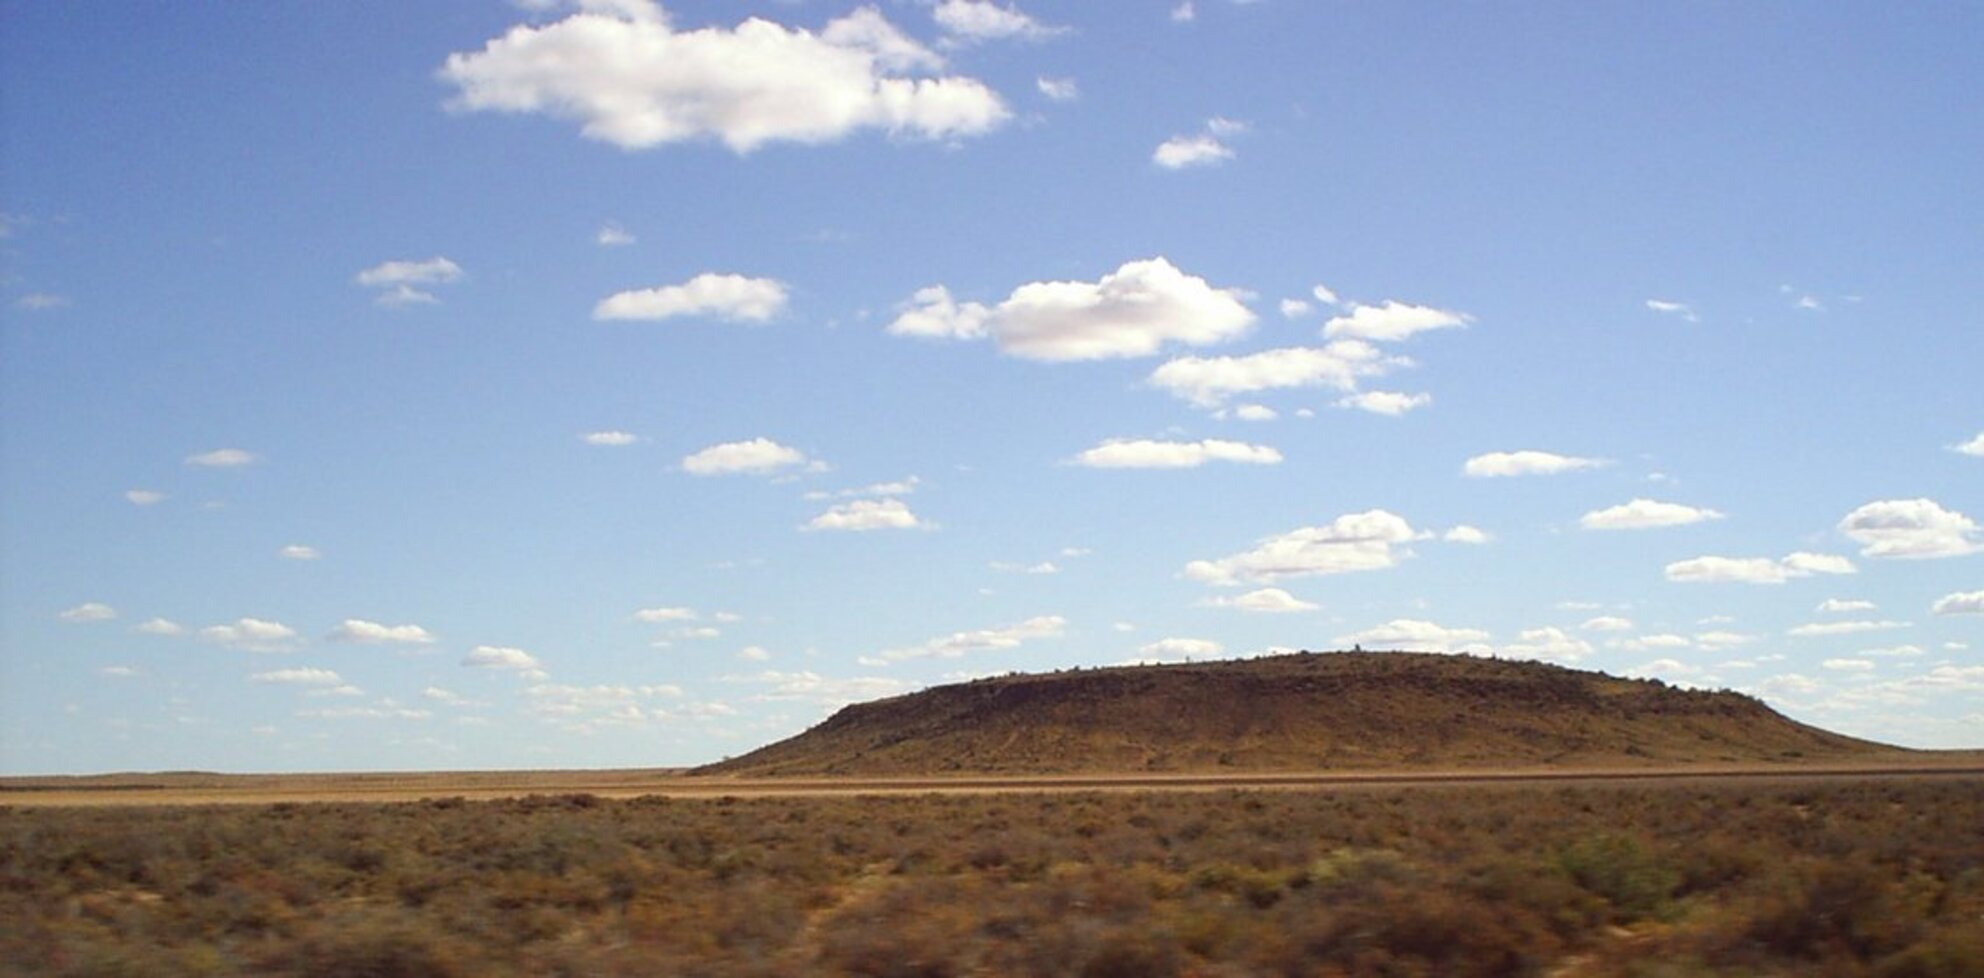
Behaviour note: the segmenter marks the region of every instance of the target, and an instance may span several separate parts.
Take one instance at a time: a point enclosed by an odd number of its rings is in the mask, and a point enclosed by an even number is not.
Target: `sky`
[[[0,635],[0,773],[595,768],[706,763],[800,731],[844,704],[989,674],[1354,647],[1496,654],[1756,695],[1797,720],[1911,747],[1984,747],[1984,231],[1982,8],[1961,3],[1375,4],[1245,1],[522,2],[149,5],[0,1]]]

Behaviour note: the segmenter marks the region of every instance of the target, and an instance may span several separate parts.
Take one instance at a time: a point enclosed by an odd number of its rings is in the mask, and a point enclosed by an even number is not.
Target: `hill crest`
[[[1252,659],[1070,670],[979,679],[848,706],[803,733],[696,771],[700,774],[767,776],[913,776],[939,774],[1057,774],[1117,772],[1244,772],[1412,767],[1625,766],[1690,763],[1744,763],[1877,757],[1902,751],[1792,721],[1744,693],[1676,688],[1656,680],[1628,679],[1541,662],[1408,652],[1306,652]]]

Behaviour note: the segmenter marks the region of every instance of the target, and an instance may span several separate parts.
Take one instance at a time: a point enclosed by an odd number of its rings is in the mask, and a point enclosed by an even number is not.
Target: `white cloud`
[[[112,665],[98,668],[96,671],[98,675],[108,678],[117,679],[132,678],[141,674],[137,668],[123,665]]]
[[[956,302],[943,285],[918,290],[887,328],[894,335],[964,339],[990,336],[1004,354],[1029,359],[1058,362],[1156,355],[1168,342],[1198,347],[1240,337],[1256,321],[1237,290],[1215,288],[1199,277],[1184,273],[1162,257],[1127,262],[1095,282],[1045,281],[1021,285],[996,306]]]
[[[514,671],[529,673],[542,673],[541,665],[535,657],[520,648],[479,645],[460,661],[464,666]]]
[[[286,651],[298,636],[295,630],[279,622],[248,617],[243,617],[230,624],[213,625],[200,630],[199,637],[203,640],[248,651],[265,652]]]
[[[422,690],[421,695],[424,699],[450,706],[458,707],[471,705],[471,701],[457,693],[437,686],[427,686]]]
[[[1705,556],[1667,564],[1664,571],[1666,579],[1673,582],[1694,583],[1734,582],[1760,584],[1779,584],[1791,579],[1821,574],[1849,574],[1857,572],[1849,560],[1839,556],[1798,552],[1779,560],[1767,558],[1733,558],[1718,556]]]
[[[250,465],[260,460],[254,453],[235,448],[223,448],[188,456],[183,462],[188,465],[213,468],[230,468]]]
[[[1193,0],[1182,0],[1172,8],[1169,15],[1171,22],[1180,23],[1190,22],[1196,19],[1196,12]]]
[[[99,602],[87,602],[61,611],[57,617],[63,621],[73,623],[86,623],[110,620],[115,618],[119,615],[110,605]]]
[[[1353,305],[1349,313],[1332,318],[1324,326],[1323,335],[1330,339],[1360,339],[1382,342],[1401,341],[1421,332],[1438,329],[1463,327],[1471,320],[1466,314],[1429,307],[1418,306],[1387,300],[1381,306]]]
[[[638,241],[635,236],[616,224],[609,223],[601,227],[596,234],[595,239],[596,243],[603,247],[620,247],[634,244]]]
[[[1758,640],[1758,636],[1722,630],[1698,633],[1693,637],[1696,645],[1702,648],[1712,650],[1722,650],[1752,643]]]
[[[360,619],[346,619],[326,636],[329,641],[365,644],[411,644],[420,645],[431,644],[436,641],[435,637],[421,626],[410,624],[391,626]]]
[[[1610,463],[1602,459],[1568,456],[1538,450],[1520,450],[1512,452],[1492,452],[1469,458],[1464,464],[1464,475],[1474,478],[1510,477],[1533,475],[1548,475],[1600,467]]]
[[[1951,450],[1963,454],[1975,457],[1984,457],[1984,432],[1980,432],[1978,435],[1966,442],[1951,446]]]
[[[836,505],[810,520],[804,528],[810,530],[843,531],[868,531],[886,529],[930,528],[930,524],[919,519],[902,500],[891,498],[879,499],[858,499]]]
[[[1206,600],[1203,604],[1213,607],[1229,608],[1252,613],[1298,613],[1318,610],[1321,606],[1297,598],[1284,589],[1270,587],[1259,589],[1235,596],[1223,596]]]
[[[1483,545],[1491,542],[1493,538],[1489,533],[1470,525],[1457,525],[1446,532],[1441,538],[1447,542],[1469,545]]]
[[[1787,634],[1794,637],[1824,637],[1873,631],[1893,630],[1911,627],[1912,623],[1887,620],[1876,621],[1866,620],[1847,621],[1806,624],[1790,629]]]
[[[1049,575],[1061,573],[1061,567],[1050,561],[1044,561],[1028,564],[1011,562],[995,561],[989,565],[993,570],[1004,573],[1020,573],[1034,575]]]
[[[817,703],[827,707],[833,707],[902,694],[914,688],[913,684],[899,679],[875,676],[842,678],[824,677],[811,671],[789,672],[769,670],[750,676],[727,677],[730,681],[761,684],[769,688],[754,698],[771,701],[800,701]]]
[[[1216,408],[1230,396],[1278,389],[1326,387],[1353,392],[1361,378],[1382,376],[1395,367],[1412,366],[1410,359],[1385,355],[1377,346],[1361,341],[1343,339],[1320,348],[1302,347],[1272,349],[1236,357],[1179,357],[1160,366],[1149,377],[1150,384],[1204,408]]]
[[[1644,651],[1652,649],[1673,648],[1689,648],[1694,644],[1688,637],[1671,633],[1657,633],[1627,639],[1608,642],[1609,646],[1629,651]]]
[[[677,621],[693,621],[700,617],[694,609],[683,607],[656,607],[635,611],[634,618],[639,621],[650,623]]]
[[[1063,31],[1059,28],[1047,27],[1014,7],[1003,7],[990,0],[941,0],[933,11],[933,18],[942,30],[953,37],[973,41],[1008,39],[1041,39]]]
[[[133,627],[133,631],[145,634],[159,636],[176,636],[184,634],[185,628],[176,622],[160,617],[154,617]]]
[[[1629,619],[1616,616],[1599,616],[1587,620],[1580,625],[1581,629],[1588,631],[1622,631],[1631,629],[1635,624]]]
[[[1294,319],[1309,314],[1314,308],[1310,302],[1300,299],[1282,299],[1278,305],[1278,310],[1284,318]]]
[[[1301,528],[1259,540],[1255,549],[1215,560],[1194,560],[1183,569],[1188,578],[1215,585],[1235,585],[1254,582],[1267,583],[1289,577],[1375,570],[1391,567],[1410,554],[1399,546],[1419,536],[1402,517],[1375,508],[1366,512],[1341,515],[1329,524]]]
[[[1594,651],[1588,642],[1574,637],[1555,627],[1545,627],[1521,631],[1518,642],[1503,646],[1498,650],[1501,655],[1516,658],[1576,662]]]
[[[1057,101],[1070,101],[1079,97],[1079,86],[1074,78],[1050,78],[1042,76],[1036,79],[1037,90],[1047,98]]]
[[[1208,133],[1174,136],[1160,144],[1153,152],[1152,159],[1155,164],[1166,169],[1175,170],[1216,165],[1235,158],[1236,154],[1215,136]]]
[[[322,668],[300,667],[256,673],[251,676],[251,680],[258,683],[292,685],[323,686],[341,686],[344,682],[336,672]]]
[[[883,651],[871,658],[863,657],[863,664],[877,665],[923,658],[956,658],[974,652],[1011,649],[1031,641],[1061,637],[1068,623],[1062,616],[1039,616],[1016,624],[987,629],[959,632],[929,640],[919,646]]]
[[[1938,615],[1960,615],[1975,614],[1984,615],[1984,589],[1979,591],[1951,593],[1937,600],[1932,607],[1932,613]]]
[[[290,544],[279,549],[278,556],[284,559],[302,561],[311,561],[320,559],[321,553],[315,547],[297,544]]]
[[[43,311],[67,307],[73,303],[69,297],[59,294],[38,292],[24,295],[15,300],[15,307],[30,311]]]
[[[131,504],[142,507],[154,505],[167,498],[166,494],[154,490],[144,489],[133,489],[125,491],[124,498]]]
[[[1875,668],[1875,663],[1866,659],[1842,658],[1829,658],[1822,661],[1822,667],[1830,670],[1856,672],[1869,672]]]
[[[1580,519],[1580,525],[1587,530],[1619,530],[1670,527],[1723,519],[1725,515],[1715,510],[1640,498],[1636,498],[1627,503],[1586,513]]]
[[[1209,439],[1196,442],[1176,442],[1151,440],[1108,439],[1095,447],[1085,450],[1071,460],[1072,464],[1094,468],[1193,468],[1215,461],[1260,465],[1280,464],[1284,457],[1273,447],[1225,440]]]
[[[1650,299],[1645,302],[1646,308],[1659,313],[1678,316],[1688,322],[1700,322],[1698,317],[1688,304],[1672,301],[1656,299]]]
[[[1207,131],[1217,136],[1229,136],[1238,135],[1246,132],[1252,127],[1245,121],[1215,116],[1208,119],[1206,123]]]
[[[1946,509],[1931,499],[1919,498],[1910,500],[1882,500],[1863,505],[1842,519],[1839,529],[1852,539],[1863,544],[1862,555],[1874,558],[1939,558],[1965,555],[1984,551],[1984,544],[1978,541],[1980,530],[1977,524],[1962,513]]]
[[[721,637],[722,633],[720,629],[712,626],[691,626],[677,629],[668,634],[675,638],[692,641],[704,641],[711,640]]]
[[[615,293],[599,302],[591,313],[595,320],[644,320],[655,321],[687,316],[700,316],[735,322],[767,322],[784,310],[788,299],[786,284],[774,279],[749,277],[735,274],[702,273],[681,284]]]
[[[1318,284],[1312,288],[1311,293],[1316,300],[1324,305],[1335,306],[1341,305],[1342,301],[1335,291],[1324,285]]]
[[[802,452],[759,436],[752,440],[719,444],[705,448],[682,459],[682,468],[690,474],[701,476],[740,474],[765,475],[797,467],[817,468],[820,464],[811,460]]]
[[[1489,633],[1477,629],[1463,628],[1448,628],[1429,621],[1412,619],[1395,619],[1382,625],[1336,637],[1334,641],[1340,646],[1358,646],[1379,650],[1450,652],[1457,651],[1488,652]]]
[[[1859,650],[1858,655],[1878,657],[1901,658],[1909,658],[1918,657],[1924,654],[1924,650],[1918,646],[1910,644],[1904,644],[1896,646],[1871,648]]]
[[[771,657],[771,653],[762,647],[756,646],[747,646],[736,652],[736,658],[741,660],[757,662],[768,661]]]
[[[1228,412],[1221,412],[1220,417],[1230,416],[1238,420],[1260,422],[1275,420],[1279,415],[1273,408],[1258,404],[1242,404],[1234,407]]]
[[[874,7],[862,7],[814,32],[753,17],[732,28],[675,31],[659,5],[629,0],[609,9],[590,9],[551,24],[516,26],[478,51],[450,54],[439,74],[460,91],[448,106],[455,110],[546,114],[579,122],[583,136],[632,150],[713,137],[741,155],[772,141],[823,144],[867,128],[915,138],[947,140],[989,132],[1011,116],[998,94],[975,78],[915,76],[942,68],[942,58],[902,33]]]
[[[1144,645],[1139,648],[1140,663],[1147,663],[1212,658],[1222,655],[1225,650],[1222,644],[1212,640],[1173,637],[1161,639]]]
[[[1877,606],[1871,601],[1856,599],[1826,599],[1819,604],[1815,610],[1821,613],[1842,613],[1874,610]]]
[[[605,430],[585,433],[579,436],[586,445],[605,447],[618,447],[631,445],[640,441],[640,437],[628,432],[616,430]]]
[[[388,261],[361,271],[355,278],[357,285],[377,290],[375,301],[382,305],[393,306],[413,304],[428,304],[438,302],[437,297],[425,287],[456,282],[464,276],[461,267],[446,257],[437,256],[427,260],[402,260]]]
[[[1336,401],[1336,406],[1356,409],[1372,413],[1395,417],[1412,410],[1430,405],[1433,399],[1431,395],[1426,393],[1410,394],[1387,391],[1368,391],[1344,397]]]
[[[1641,679],[1687,680],[1701,675],[1702,671],[1700,667],[1687,664],[1672,658],[1663,658],[1624,670],[1625,677]]]

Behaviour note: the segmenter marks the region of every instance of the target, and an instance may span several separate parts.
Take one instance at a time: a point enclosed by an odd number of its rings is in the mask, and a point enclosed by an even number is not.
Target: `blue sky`
[[[1475,6],[1261,2],[528,3],[244,5],[8,3],[0,46],[0,318],[0,771],[37,772],[646,766],[706,762],[800,730],[843,703],[987,673],[1364,645],[1519,656],[1756,694],[1800,720],[1912,746],[1984,746],[1984,349],[1975,301],[1984,273],[1984,117],[1964,109],[1984,86],[1975,7],[1828,3]]]

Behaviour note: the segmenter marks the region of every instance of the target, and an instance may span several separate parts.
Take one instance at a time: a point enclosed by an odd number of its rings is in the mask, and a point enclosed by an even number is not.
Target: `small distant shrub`
[[[1579,886],[1605,899],[1623,920],[1636,920],[1654,915],[1665,906],[1680,884],[1680,874],[1638,840],[1632,837],[1608,833],[1581,839],[1565,849],[1560,857],[1561,866]]]

